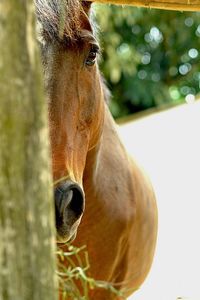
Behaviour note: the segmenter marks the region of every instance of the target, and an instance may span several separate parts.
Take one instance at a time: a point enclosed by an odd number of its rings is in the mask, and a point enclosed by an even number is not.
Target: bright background
[[[156,192],[159,215],[159,232],[156,253],[153,265],[148,277],[141,289],[129,300],[174,300],[181,296],[183,299],[200,300],[200,140],[199,136],[200,124],[200,102],[189,105],[185,104],[169,110],[151,115],[147,117],[125,124],[119,128],[123,140],[129,151],[140,163],[145,169],[149,175],[152,181]]]

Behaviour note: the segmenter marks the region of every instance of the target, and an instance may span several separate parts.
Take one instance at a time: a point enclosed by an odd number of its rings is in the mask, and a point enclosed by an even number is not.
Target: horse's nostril
[[[69,191],[63,192],[62,196],[62,200],[60,202],[60,206],[59,208],[61,213],[64,213],[65,209],[69,206],[71,201],[72,201],[73,195],[73,191],[71,190],[67,190]]]
[[[77,218],[78,217],[83,213],[84,209],[84,197],[83,193],[81,189],[76,187],[77,188],[73,187],[71,190],[72,194],[72,197],[70,202],[68,206],[68,208],[72,210],[75,214]]]
[[[56,187],[54,195],[55,199],[56,213],[56,219],[61,218],[63,223],[64,219],[67,223],[67,216],[71,217],[76,218],[80,217],[84,210],[84,195],[82,190],[79,186],[79,185],[70,181],[71,182],[67,182],[63,183],[57,187]]]

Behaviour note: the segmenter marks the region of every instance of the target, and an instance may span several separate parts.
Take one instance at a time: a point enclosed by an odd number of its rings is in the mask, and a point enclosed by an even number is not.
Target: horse
[[[153,259],[157,236],[157,210],[155,196],[152,186],[148,178],[137,164],[127,153],[119,137],[116,124],[108,108],[109,93],[98,67],[98,57],[100,53],[100,48],[96,34],[96,26],[91,20],[91,3],[75,0],[35,0],[36,7],[38,40],[41,48],[41,53],[44,76],[44,86],[48,107],[49,129],[53,177],[55,184],[54,191],[57,244],[65,249],[65,243],[70,240],[78,247],[86,244],[90,262],[90,275],[96,279],[110,282],[120,290],[125,290],[125,297],[129,296],[132,292],[138,289],[145,279],[150,269]],[[121,299],[120,297],[106,290],[100,289],[90,290],[90,299],[101,300]]]

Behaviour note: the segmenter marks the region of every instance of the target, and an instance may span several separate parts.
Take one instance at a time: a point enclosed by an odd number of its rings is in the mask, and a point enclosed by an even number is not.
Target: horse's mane
[[[48,35],[49,38],[62,40],[63,38],[76,39],[81,26],[80,21],[81,17],[80,17],[83,12],[83,8],[80,0],[35,0],[36,12],[37,19],[41,25],[42,29],[44,35]]]

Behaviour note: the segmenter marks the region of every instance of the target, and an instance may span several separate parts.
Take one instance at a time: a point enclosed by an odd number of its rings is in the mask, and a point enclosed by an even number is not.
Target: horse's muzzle
[[[83,213],[85,205],[85,199],[83,191],[81,187],[76,183],[69,180],[61,183],[56,187],[54,192],[55,204],[56,220],[57,236],[58,242],[65,242],[69,240],[73,236],[75,236],[77,228],[80,222],[81,217]]]

